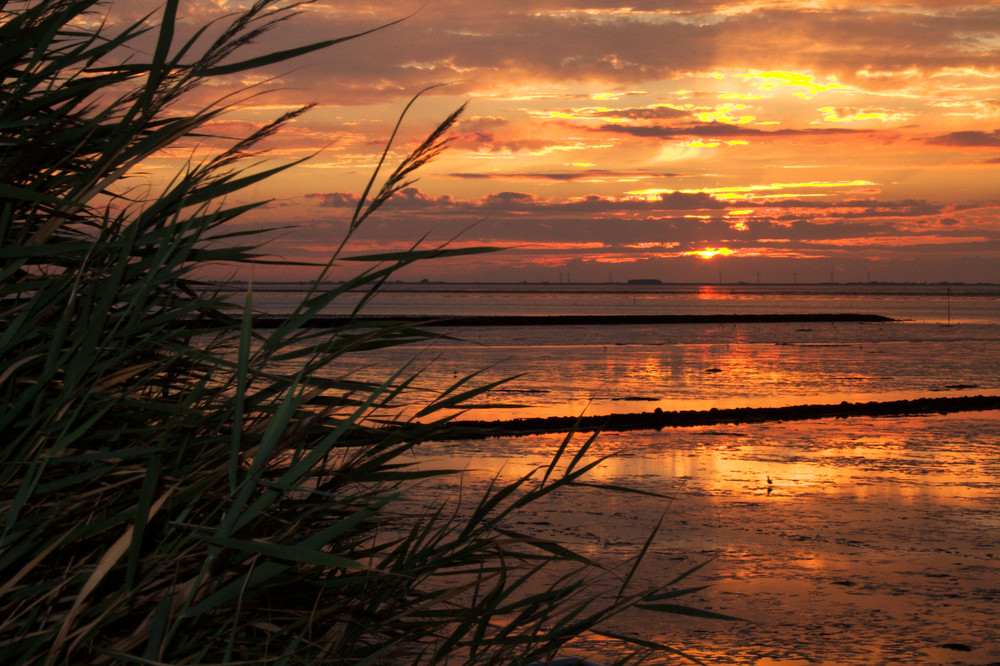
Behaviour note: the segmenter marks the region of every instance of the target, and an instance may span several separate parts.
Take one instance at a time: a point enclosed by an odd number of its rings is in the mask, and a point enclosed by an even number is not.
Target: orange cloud
[[[839,238],[831,240],[807,239],[800,241],[807,244],[826,244],[844,247],[901,247],[925,245],[945,245],[988,242],[995,239],[985,236],[961,236],[953,237],[928,234],[926,235],[869,237]]]
[[[246,133],[288,107],[315,101],[319,106],[268,142],[280,160],[322,150],[318,159],[259,186],[259,198],[277,200],[247,216],[256,226],[300,225],[276,241],[277,253],[296,245],[298,254],[333,246],[403,106],[416,91],[446,80],[454,83],[425,93],[410,110],[389,158],[396,163],[454,107],[471,101],[447,152],[419,173],[420,189],[406,188],[365,225],[356,240],[372,247],[402,247],[422,236],[517,245],[508,258],[491,256],[483,265],[530,266],[530,261],[629,262],[655,258],[697,266],[706,252],[724,262],[749,257],[812,260],[884,257],[897,247],[909,273],[925,260],[929,279],[952,279],[951,270],[996,279],[986,260],[995,257],[1000,236],[995,184],[1000,138],[1000,82],[995,55],[1000,16],[991,0],[913,3],[906,0],[791,3],[778,0],[674,2],[668,9],[602,8],[513,0],[509,3],[432,3],[397,26],[337,49],[297,60],[294,65],[197,91],[193,103],[256,87],[212,128],[219,136]],[[361,1],[307,5],[294,30],[275,31],[276,47],[364,30],[399,17],[398,5]],[[217,139],[206,139],[148,161],[150,182],[162,180],[169,168],[217,148]],[[187,35],[224,9],[215,1],[190,5],[197,14],[176,28]],[[112,18],[153,8],[152,0],[113,4]]]

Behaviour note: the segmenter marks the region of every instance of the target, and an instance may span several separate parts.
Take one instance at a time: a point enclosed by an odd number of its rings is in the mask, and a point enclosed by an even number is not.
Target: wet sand
[[[735,623],[639,613],[624,618],[613,629],[666,643],[713,664],[1000,664],[1000,412],[707,426],[675,430],[601,434],[591,454],[618,453],[595,470],[592,480],[673,494],[673,501],[574,487],[521,516],[512,527],[567,541],[585,555],[610,564],[634,556],[662,514],[665,521],[638,576],[638,585],[660,583],[697,564],[711,562],[685,583],[712,587],[686,599],[692,605],[750,620]],[[548,461],[562,435],[539,436],[431,444],[418,452],[426,464],[466,467],[463,493],[483,488],[496,473],[507,479]],[[583,640],[568,653],[609,663],[606,644]],[[447,484],[423,487],[423,500],[449,492]],[[688,663],[667,657],[651,663]]]

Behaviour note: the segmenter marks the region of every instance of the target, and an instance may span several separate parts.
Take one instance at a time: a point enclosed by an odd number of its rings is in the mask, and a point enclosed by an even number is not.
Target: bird
[[[771,480],[769,476],[767,476],[767,481],[768,485],[773,485],[773,481]]]

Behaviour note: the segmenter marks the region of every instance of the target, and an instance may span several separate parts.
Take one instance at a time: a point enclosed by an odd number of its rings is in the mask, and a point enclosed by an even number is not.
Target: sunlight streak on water
[[[571,416],[650,411],[824,404],[1000,393],[1000,364],[996,363],[1000,342],[1000,325],[970,325],[941,329],[933,324],[830,324],[751,324],[652,326],[614,326],[465,328],[444,331],[470,343],[445,342],[420,348],[401,348],[363,356],[373,366],[358,370],[356,362],[331,367],[327,372],[378,380],[413,358],[423,370],[417,384],[437,391],[467,373],[488,367],[483,382],[524,374],[491,394],[490,399],[523,405],[521,409],[478,410],[469,418],[498,419],[538,416]]]
[[[655,583],[715,557],[691,584],[715,583],[692,604],[755,621],[752,625],[630,616],[616,629],[666,641],[712,663],[791,665],[796,664],[1000,662],[996,608],[1000,595],[1000,412],[939,416],[828,419],[601,434],[591,454],[618,453],[595,469],[590,479],[673,495],[671,502],[570,487],[560,500],[544,503],[512,526],[564,541],[593,558],[614,563],[635,555],[665,509],[666,521],[640,574],[642,582]],[[1000,310],[995,286],[953,295],[948,326],[941,286],[916,286],[908,290],[851,290],[846,287],[718,292],[698,304],[690,292],[637,293],[394,293],[376,306],[391,314],[628,314],[640,311],[661,314],[780,312],[859,312],[886,315],[908,320],[882,324],[693,324],[687,325],[464,328],[444,331],[463,340],[361,355],[323,372],[358,379],[381,380],[410,360],[424,368],[416,383],[435,393],[469,373],[489,367],[481,382],[526,373],[492,394],[491,400],[525,404],[522,410],[474,410],[464,418],[495,418],[810,404],[1000,393]],[[549,462],[563,435],[422,444],[415,453],[421,465],[464,468],[463,494],[482,490],[496,475],[509,479]],[[459,492],[454,479],[425,482],[411,497],[424,506]],[[580,644],[600,657],[607,646],[593,641]],[[946,645],[968,646],[961,654]]]

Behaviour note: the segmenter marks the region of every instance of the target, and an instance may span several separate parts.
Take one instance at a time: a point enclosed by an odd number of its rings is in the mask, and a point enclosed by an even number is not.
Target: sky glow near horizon
[[[516,0],[497,4],[444,1],[372,3],[317,2],[266,36],[259,48],[274,49],[361,31],[407,16],[400,24],[266,72],[200,90],[206,100],[254,83],[256,92],[210,128],[221,136],[244,134],[289,108],[314,101],[318,106],[268,143],[271,161],[313,158],[247,193],[275,200],[240,223],[244,227],[285,226],[268,248],[277,258],[325,262],[341,240],[354,205],[400,112],[412,96],[428,86],[444,84],[423,94],[404,120],[389,163],[395,164],[451,111],[469,102],[446,153],[418,173],[419,180],[370,219],[346,249],[350,252],[394,250],[453,241],[455,246],[495,245],[510,248],[497,254],[420,264],[399,277],[470,281],[622,281],[636,277],[675,281],[778,282],[917,281],[1000,282],[1000,9],[994,1],[890,0],[873,7],[857,0],[650,1],[623,8],[600,0]],[[228,2],[182,2],[187,31],[217,15]],[[175,167],[191,155],[181,149],[149,160],[150,174]],[[256,279],[303,279],[308,271],[258,266]],[[332,278],[346,277],[358,268],[335,268]]]

